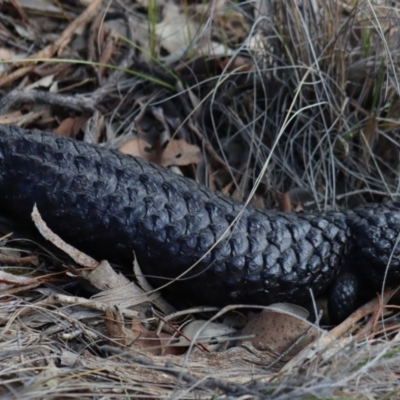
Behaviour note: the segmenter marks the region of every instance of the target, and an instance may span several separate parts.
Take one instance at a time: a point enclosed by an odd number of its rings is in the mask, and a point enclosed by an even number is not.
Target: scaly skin
[[[0,205],[2,213],[22,222],[29,222],[34,202],[50,228],[69,243],[98,259],[106,259],[114,263],[131,265],[134,251],[142,270],[154,284],[163,284],[181,274],[197,262],[196,266],[168,289],[194,304],[225,305],[231,303],[269,304],[284,301],[304,304],[311,300],[310,289],[315,297],[330,290],[334,319],[343,319],[357,305],[358,287],[372,292],[382,285],[385,269],[400,230],[400,204],[376,205],[344,212],[310,213],[285,213],[248,207],[183,177],[137,158],[130,157],[110,150],[38,131],[0,125]],[[400,249],[396,248],[387,280],[392,285],[400,282]]]

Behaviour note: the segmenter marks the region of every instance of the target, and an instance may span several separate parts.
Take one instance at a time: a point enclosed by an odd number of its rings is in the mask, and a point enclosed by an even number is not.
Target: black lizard
[[[167,289],[195,304],[225,305],[231,303],[247,303],[263,305],[285,301],[304,305],[311,300],[310,290],[316,296],[329,292],[329,306],[334,320],[340,321],[358,306],[361,291],[371,295],[381,289],[389,259],[391,260],[387,275],[387,284],[394,285],[400,283],[400,246],[396,247],[397,236],[400,232],[400,203],[372,205],[359,209],[342,212],[310,213],[286,213],[248,207],[183,177],[142,160],[100,147],[38,131],[0,125],[0,211],[19,221],[28,222],[35,202],[46,224],[66,241],[98,259],[106,259],[114,263],[131,265],[134,250],[143,272],[156,284],[163,284],[181,274],[196,263],[193,268]]]

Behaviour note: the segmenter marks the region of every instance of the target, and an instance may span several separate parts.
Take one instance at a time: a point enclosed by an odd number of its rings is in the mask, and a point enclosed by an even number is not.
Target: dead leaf
[[[181,355],[185,353],[186,349],[178,346],[176,345],[177,341],[177,339],[164,332],[162,332],[157,334],[158,338],[160,339],[161,347],[161,356],[172,355]]]
[[[5,48],[1,47],[3,48],[0,48],[0,59],[4,61],[8,61],[13,59],[14,58],[16,54],[13,50]]]
[[[187,50],[188,46],[193,40],[193,38],[199,29],[199,25],[183,13],[180,12],[179,6],[171,2],[166,2],[164,6],[163,16],[163,20],[156,25],[156,32],[160,45],[171,54],[168,58],[169,62],[179,59]]]
[[[96,267],[99,263],[94,259],[79,251],[72,246],[64,242],[60,237],[50,230],[47,225],[43,220],[35,203],[31,216],[33,221],[36,227],[44,238],[50,241],[55,246],[63,251],[71,257],[74,261],[80,265],[87,267],[92,268]]]
[[[252,346],[259,351],[268,353],[276,358],[288,361],[310,343],[314,341],[318,336],[318,332],[317,328],[303,318],[301,318],[293,313],[290,313],[277,308],[269,308],[254,316],[247,324],[242,331],[242,335],[247,336],[254,336],[250,341]]]
[[[15,256],[11,254],[5,254],[7,249],[1,249],[0,258],[0,262],[5,263],[16,265],[21,265],[32,264],[37,265],[38,263],[38,258],[36,255],[32,255],[23,257],[19,256]],[[14,249],[9,249],[12,250]]]
[[[53,358],[49,358],[47,362],[47,366],[41,370],[41,372],[37,375],[37,379],[40,379],[45,385],[46,386],[50,388],[54,387],[54,388],[58,387],[61,383],[60,376],[60,370],[56,364],[54,359]]]
[[[23,115],[21,111],[16,111],[5,114],[0,116],[0,124],[9,125],[15,125],[13,124],[20,126],[31,123],[32,122],[38,119],[43,116],[46,112],[47,108],[45,108],[40,111],[32,111],[25,114],[24,113]]]
[[[105,311],[105,315],[104,320],[108,335],[109,340],[111,345],[115,345],[116,342],[124,346],[130,345],[137,337],[134,337],[131,331],[125,328],[123,316],[117,308],[111,307]]]
[[[142,305],[139,311],[147,312],[149,304],[153,302],[161,307],[165,306],[166,311],[170,312],[172,307],[167,307],[168,303],[162,302],[157,302],[158,293],[153,293],[149,295],[140,288],[133,282],[129,281],[126,277],[114,270],[107,261],[103,261],[99,262],[81,252],[72,246],[66,243],[57,235],[51,231],[41,217],[35,204],[32,214],[32,218],[36,226],[43,237],[62,250],[66,253],[78,264],[92,269],[89,272],[77,270],[76,273],[88,280],[91,284],[102,292],[92,297],[103,303],[117,305],[124,309],[129,307]]]
[[[137,310],[145,312],[148,311],[149,306],[155,296],[148,295],[139,287],[133,282],[132,282],[122,274],[111,267],[107,261],[102,261],[97,267],[89,271],[79,271],[79,274],[86,279],[95,287],[102,291],[92,296],[92,299],[107,304],[116,305],[121,309],[134,308]],[[141,305],[140,310],[139,309],[138,305]]]
[[[39,88],[48,88],[53,84],[54,80],[54,74],[50,74],[45,76],[29,85],[28,85],[23,89],[26,91],[27,91]]]
[[[204,320],[193,320],[184,326],[182,329],[184,335],[179,338],[178,346],[189,346],[192,342],[207,344],[207,349],[215,351],[234,334],[237,333],[237,329],[234,328],[222,323],[211,322]]]
[[[48,45],[29,57],[33,59],[42,58],[51,58],[56,53],[61,55],[64,49],[72,39],[76,31],[87,24],[94,16],[98,11],[102,4],[101,0],[93,0],[83,12],[71,22],[57,38],[54,42]],[[34,62],[30,64],[20,63],[21,64],[16,63],[15,65],[18,69],[4,76],[0,76],[0,88],[8,84],[12,84],[15,80],[25,76],[36,67]]]
[[[55,5],[52,1],[48,0],[37,0],[33,1],[29,0],[18,0],[24,10],[30,13],[34,13],[40,15],[45,15],[49,17],[56,17],[58,18],[63,17],[62,9],[58,6]]]
[[[79,354],[69,350],[63,349],[62,352],[60,359],[60,361],[63,366],[72,367],[75,365],[79,358]]]
[[[180,355],[184,353],[185,349],[176,346],[177,339],[168,334],[162,332],[158,333],[149,330],[137,319],[132,319],[132,332],[135,339],[134,345],[140,348],[145,350],[150,353],[157,356],[172,355]]]
[[[200,148],[196,145],[189,144],[188,142],[183,139],[173,139],[175,140],[170,140],[162,153],[161,166],[165,167],[172,166],[185,166],[191,164],[198,164],[201,160],[201,153]],[[154,162],[156,150],[154,146],[152,146],[147,142],[141,139],[136,138],[125,143],[118,149],[123,153],[142,158],[150,162]]]
[[[25,282],[32,281],[32,277],[23,276],[19,275],[16,275],[9,273],[0,270],[0,280],[1,284],[0,285],[0,289],[3,289],[11,285],[17,285],[19,286]]]
[[[90,143],[95,144],[99,143],[100,135],[101,137],[101,132],[104,126],[104,116],[97,110],[95,110],[91,117],[87,121],[84,127],[84,134],[83,141],[86,143]]]
[[[132,327],[131,327],[133,335],[136,337],[135,341],[135,345],[142,349],[144,349],[148,352],[154,355],[161,355],[161,343],[159,339],[154,331],[150,331],[144,327],[142,323],[139,320],[135,319],[132,322]]]
[[[291,199],[290,196],[288,192],[282,193],[278,192],[277,195],[279,206],[280,211],[286,212],[290,212],[294,211],[292,209]]]
[[[76,137],[76,136],[84,126],[89,118],[85,117],[81,116],[82,117],[67,118],[62,121],[57,128],[53,130],[54,133],[61,136],[68,137]]]
[[[107,304],[115,305],[123,310],[134,307],[136,311],[145,313],[149,310],[150,304],[154,305],[158,309],[165,313],[175,312],[174,308],[160,296],[158,292],[154,293],[152,288],[145,286],[145,290],[139,287],[135,282],[131,281],[121,273],[112,268],[110,264],[106,261],[102,261],[96,268],[89,270],[77,270],[76,273],[88,281],[92,285],[102,291],[92,296],[92,299]],[[135,274],[139,275],[142,282],[145,277],[135,269]]]
[[[150,161],[149,156],[152,150],[151,149],[151,145],[145,141],[141,139],[136,138],[131,140],[130,140],[121,145],[118,150],[123,153],[126,154],[136,157],[140,157],[146,160],[146,161]]]
[[[191,164],[198,164],[201,160],[201,153],[200,148],[196,145],[190,144],[183,139],[176,139],[168,142],[168,144],[163,153],[162,166],[166,167],[174,165],[177,166],[183,166]]]
[[[361,140],[362,151],[363,153],[363,157],[367,160],[370,158],[371,154],[371,149],[376,139],[377,135],[377,121],[376,116],[372,114],[368,118],[363,131],[363,140]]]
[[[122,274],[113,269],[107,261],[102,261],[94,268],[89,270],[85,270],[81,271],[81,276],[88,280],[93,286],[102,291],[111,289],[116,288],[121,288],[130,283],[129,279]],[[142,294],[142,291],[139,287],[138,290],[135,294]]]

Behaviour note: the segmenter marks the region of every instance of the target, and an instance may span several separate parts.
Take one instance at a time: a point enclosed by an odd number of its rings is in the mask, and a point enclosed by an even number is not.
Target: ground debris
[[[347,207],[397,196],[400,140],[399,11],[394,2],[314,1],[227,2],[117,1],[18,1],[0,3],[0,123],[44,130],[102,145],[140,156],[253,205],[291,210]],[[79,265],[31,243],[3,237],[1,247],[18,247],[18,252],[1,251],[0,292],[0,393],[4,398],[49,399],[73,396],[80,398],[268,398],[279,399],[326,398],[399,398],[399,320],[390,293],[382,293],[332,330],[307,321],[304,315],[292,312],[233,306],[221,310],[204,307],[176,311],[141,278],[140,265],[129,266],[138,283],[115,271],[106,261],[90,259],[49,232],[36,213],[37,224],[53,244],[59,244]]]

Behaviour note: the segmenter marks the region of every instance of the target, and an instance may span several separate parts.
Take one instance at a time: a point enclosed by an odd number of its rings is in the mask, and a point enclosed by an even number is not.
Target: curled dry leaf
[[[136,338],[131,330],[127,329],[124,324],[124,319],[121,313],[118,308],[110,307],[105,312],[105,319],[104,317],[105,324],[108,334],[108,338],[111,345],[115,345],[117,343],[123,346],[127,346],[134,342]]]
[[[148,311],[153,300],[156,300],[154,295],[149,295],[140,288],[136,283],[131,281],[122,274],[111,267],[107,261],[101,261],[97,267],[88,271],[82,270],[78,272],[80,276],[84,278],[92,285],[102,291],[92,296],[93,300],[106,304],[117,306],[120,310],[133,309],[144,314]]]
[[[266,352],[272,355],[277,359],[281,358],[284,361],[288,361],[310,343],[314,341],[318,335],[318,329],[309,322],[295,314],[284,311],[278,308],[269,308],[254,316],[247,324],[242,331],[242,335],[254,337],[250,341],[253,348],[261,352]]]
[[[86,267],[93,268],[97,266],[98,262],[94,259],[79,251],[72,246],[66,243],[57,235],[53,232],[51,230],[43,220],[35,204],[31,215],[34,223],[36,227],[44,238],[49,241],[58,248],[65,252],[78,264]]]
[[[288,192],[284,192],[286,193],[278,193],[278,197],[279,207],[280,211],[287,212],[292,212],[292,206],[290,196]]]
[[[166,167],[174,165],[175,166],[183,166],[191,164],[198,164],[201,160],[201,152],[198,146],[190,144],[183,139],[177,139],[175,140],[170,140],[161,155],[161,166]],[[136,138],[125,143],[119,149],[122,153],[143,158],[148,161],[154,162],[154,160],[158,159],[155,154],[157,150],[149,143],[141,139]]]

